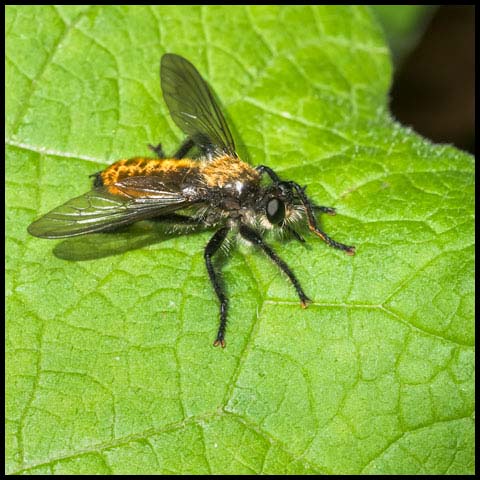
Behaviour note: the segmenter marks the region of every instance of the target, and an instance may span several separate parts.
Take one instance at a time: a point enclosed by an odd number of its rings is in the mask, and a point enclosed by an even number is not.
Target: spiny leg
[[[346,254],[351,256],[355,255],[355,247],[346,245],[336,241],[330,237],[324,232],[317,228],[319,227],[309,225],[309,229],[319,237],[326,242],[329,246],[340,250],[345,251]]]
[[[173,156],[173,158],[177,159],[181,159],[185,157],[192,148],[194,147],[195,143],[191,138],[187,138],[182,144],[177,151]]]
[[[163,150],[162,144],[160,142],[158,145],[154,146],[150,144],[148,144],[148,148],[154,152],[157,156],[157,158],[162,159],[166,158],[166,156]]]
[[[255,168],[261,174],[266,173],[271,179],[275,184],[281,183],[279,176],[269,167],[264,165],[260,165]],[[321,206],[315,205],[310,202],[311,207],[315,211],[317,211],[331,215],[336,215],[336,210],[332,207]],[[291,186],[295,182],[285,182]],[[306,186],[301,189],[304,193]]]
[[[190,150],[192,149],[195,144],[193,140],[188,137],[181,145],[179,148],[171,158],[177,159],[181,159],[185,157]],[[159,159],[163,159],[167,158],[167,157],[164,151],[161,142],[155,146],[148,144],[148,147],[156,154]]]
[[[275,252],[269,245],[265,243],[260,235],[254,230],[244,225],[240,225],[240,233],[242,237],[251,242],[256,246],[261,248],[266,254],[288,277],[296,290],[301,302],[302,307],[306,308],[309,302],[311,301],[304,292],[297,278],[288,266]]]
[[[165,225],[167,234],[171,234],[175,233],[180,229],[180,233],[188,233],[207,226],[203,220],[199,218],[173,213],[148,219],[151,221]],[[177,230],[174,228],[177,227]]]
[[[199,225],[202,223],[199,219],[185,215],[173,213],[169,214],[163,215],[156,217],[150,218],[151,221],[173,223],[187,225]]]
[[[305,243],[305,239],[295,230],[289,225],[286,225],[285,227],[286,231],[290,233],[295,239],[302,243]]]
[[[215,272],[212,262],[212,257],[220,247],[228,234],[229,228],[225,226],[216,232],[205,247],[204,256],[209,277],[220,303],[220,323],[216,339],[213,346],[217,346],[221,345],[223,349],[226,344],[224,339],[227,319],[228,300],[226,296],[217,274]]]
[[[260,165],[255,168],[260,174],[262,174],[266,173],[271,179],[274,183],[278,183],[281,181],[277,174],[269,167],[264,165]]]
[[[318,211],[324,213],[326,213],[333,216],[334,215],[336,215],[336,209],[332,207],[320,206],[316,205],[312,205],[312,207],[314,211]]]
[[[194,217],[190,217],[187,215],[180,215],[177,213],[168,213],[168,214],[155,217],[149,219],[150,221],[175,225],[183,225],[193,227],[205,226],[203,220]]]
[[[322,206],[314,204],[308,197],[306,197],[305,192],[308,186],[300,187],[296,184],[298,188],[300,188],[301,189],[304,194],[304,195],[308,201],[313,211],[316,212],[326,213],[333,216],[336,215],[336,209],[333,207]],[[295,182],[287,182],[292,184]]]

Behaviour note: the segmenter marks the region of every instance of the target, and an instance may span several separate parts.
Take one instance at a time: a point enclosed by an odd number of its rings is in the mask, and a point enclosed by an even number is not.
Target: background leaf
[[[6,11],[7,337],[7,473],[383,473],[473,473],[474,345],[473,158],[451,147],[433,145],[391,119],[386,105],[392,65],[379,27],[366,7],[64,7],[8,6]],[[357,256],[349,257],[310,237],[306,246],[293,242],[271,242],[293,268],[315,303],[303,312],[291,286],[261,254],[239,248],[224,265],[224,277],[232,302],[226,350],[212,348],[218,320],[218,306],[204,269],[202,249],[211,233],[175,238],[160,236],[150,224],[138,224],[131,231],[51,243],[27,236],[26,228],[38,215],[89,189],[88,175],[121,158],[148,154],[147,143],[161,142],[171,152],[183,138],[167,114],[158,83],[159,57],[169,50],[190,59],[211,83],[229,115],[244,158],[275,168],[282,177],[307,184],[313,200],[337,207],[338,216],[322,218],[323,226],[335,239],[357,246]]]

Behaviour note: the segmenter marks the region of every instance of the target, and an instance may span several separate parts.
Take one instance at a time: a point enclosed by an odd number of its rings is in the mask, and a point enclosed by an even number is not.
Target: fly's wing
[[[178,193],[166,192],[156,192],[155,196],[147,197],[139,197],[112,195],[103,186],[92,190],[81,196],[77,197],[54,209],[31,224],[28,228],[28,232],[33,236],[52,239],[57,238],[70,237],[95,232],[100,232],[115,227],[129,224],[141,220],[161,215],[178,209],[188,204],[185,198]]]
[[[175,54],[164,54],[161,60],[160,78],[163,95],[173,120],[182,131],[191,137],[196,144],[204,151],[210,152],[215,151],[237,157],[234,142],[226,121],[208,85],[193,65],[182,57]]]

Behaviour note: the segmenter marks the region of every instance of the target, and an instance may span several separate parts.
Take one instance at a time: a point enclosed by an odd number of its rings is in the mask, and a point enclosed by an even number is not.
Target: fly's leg
[[[187,225],[198,225],[202,222],[195,218],[183,215],[173,213],[171,214],[161,215],[161,216],[150,218],[151,221],[160,222],[175,223]]]
[[[265,243],[261,236],[254,230],[244,225],[241,225],[239,230],[242,237],[262,249],[267,256],[287,275],[295,289],[300,299],[301,305],[305,309],[311,301],[304,292],[298,280],[287,264],[281,259],[269,245]]]
[[[203,222],[195,218],[183,215],[173,213],[171,214],[149,218],[148,221],[153,222],[164,223],[174,225],[180,225],[193,228],[201,226]],[[129,225],[122,225],[120,226],[116,226],[105,228],[97,233],[115,233],[125,231],[131,226]]]
[[[276,173],[268,166],[261,165],[255,168],[261,174],[266,173],[275,184],[281,184],[289,187],[290,189],[295,190],[304,205],[307,217],[309,229],[323,240],[330,246],[337,249],[345,251],[349,255],[355,255],[355,247],[346,245],[336,241],[328,236],[327,234],[318,228],[315,217],[313,212],[316,210],[331,215],[335,215],[336,213],[335,209],[331,207],[319,206],[313,205],[306,195],[305,192],[306,187],[302,187],[294,182],[282,182]]]
[[[305,240],[298,232],[288,225],[287,224],[284,228],[297,240],[302,243],[305,243]]]
[[[154,146],[150,144],[148,144],[148,148],[154,152],[157,156],[157,158],[162,159],[166,158],[166,156],[163,150],[162,144],[160,142],[158,145]]]
[[[336,209],[332,207],[320,206],[316,205],[312,205],[313,210],[316,211],[324,213],[326,213],[333,216],[336,215]]]
[[[94,177],[93,184],[93,185],[95,188],[99,188],[103,186],[103,181],[101,175],[102,171],[100,171],[93,174],[89,175],[89,179],[90,178]]]
[[[177,159],[181,159],[185,157],[195,144],[193,140],[188,137],[181,145],[171,158]],[[164,152],[161,142],[155,146],[148,144],[148,147],[156,154],[159,159],[163,159],[168,158]]]
[[[182,228],[180,230],[183,234],[188,233],[194,231],[203,226],[204,227],[208,226],[203,220],[193,217],[173,213],[151,218],[148,220],[164,224],[168,226],[166,233],[171,234],[176,232],[175,227]]]
[[[228,302],[226,295],[213,266],[212,259],[213,256],[221,246],[227,235],[229,230],[229,227],[224,227],[216,232],[205,247],[204,256],[209,277],[220,303],[220,323],[216,339],[213,346],[217,346],[221,345],[223,349],[226,344],[224,339],[226,327]]]
[[[336,241],[330,237],[324,232],[317,228],[319,227],[309,225],[310,230],[318,236],[328,244],[331,247],[344,251],[348,255],[352,256],[355,255],[355,247],[346,245]]]
[[[194,147],[195,143],[191,138],[187,138],[182,144],[177,151],[173,156],[173,158],[177,159],[181,159],[185,157],[192,148]]]
[[[276,173],[269,167],[264,165],[256,166],[256,170],[261,174],[262,174],[266,173],[271,179],[275,184],[280,183],[280,179]]]
[[[192,223],[198,223],[198,222],[195,218],[189,217],[186,215],[180,215],[177,213],[170,213],[166,215],[161,215],[157,217],[154,217],[150,219],[156,222],[161,222],[165,221],[169,222],[188,223],[194,224]]]

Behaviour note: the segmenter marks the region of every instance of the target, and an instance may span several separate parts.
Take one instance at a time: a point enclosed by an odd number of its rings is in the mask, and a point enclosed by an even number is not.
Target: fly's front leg
[[[103,186],[103,182],[101,174],[102,174],[102,171],[100,171],[93,174],[89,175],[89,178],[94,178],[93,182],[93,186],[96,188],[102,187]]]
[[[256,166],[256,170],[261,174],[266,173],[271,179],[275,183],[280,183],[281,181],[277,174],[269,167],[264,165]],[[335,215],[336,211],[334,207],[319,206],[311,204],[311,208],[315,211],[326,213],[330,215]],[[302,191],[305,191],[306,187],[303,187]]]
[[[255,168],[260,174],[262,174],[266,173],[271,179],[274,183],[280,183],[280,179],[276,173],[269,167],[264,165],[260,165]]]
[[[226,344],[224,339],[227,320],[227,316],[228,300],[213,266],[212,259],[213,256],[221,246],[227,235],[229,230],[227,226],[217,231],[210,240],[205,248],[204,255],[206,265],[210,280],[214,288],[216,294],[220,302],[220,323],[216,339],[213,346],[217,346],[221,345],[223,349]]]
[[[302,243],[305,243],[305,240],[298,232],[288,225],[287,225],[283,228],[285,228],[287,232],[288,232],[297,240]]]
[[[177,159],[181,159],[185,157],[188,153],[194,146],[195,145],[194,141],[190,138],[187,138],[182,144],[177,151],[173,156],[173,158]]]
[[[240,232],[241,236],[258,247],[262,249],[267,256],[287,275],[296,290],[301,302],[301,307],[306,308],[311,301],[304,292],[298,280],[287,264],[281,259],[269,245],[265,243],[261,236],[254,230],[244,225],[240,225]]]

